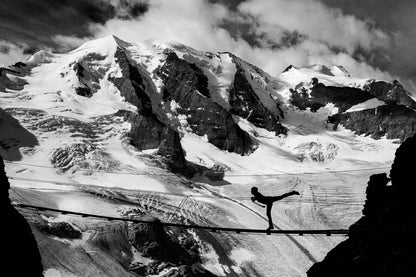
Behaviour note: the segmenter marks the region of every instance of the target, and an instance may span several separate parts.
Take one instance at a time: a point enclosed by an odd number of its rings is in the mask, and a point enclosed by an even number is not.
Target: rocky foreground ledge
[[[416,189],[413,169],[414,165],[410,162],[416,152],[416,135],[405,141],[398,149],[390,172],[391,186],[386,174],[372,175],[368,183],[367,198],[363,211],[363,217],[350,227],[350,237],[331,251],[322,262],[314,264],[307,273],[311,277],[320,276],[413,276],[415,271],[416,256],[415,252],[416,242],[414,235],[416,231],[416,218],[414,200]],[[370,229],[378,230],[376,233],[366,234],[360,231]]]

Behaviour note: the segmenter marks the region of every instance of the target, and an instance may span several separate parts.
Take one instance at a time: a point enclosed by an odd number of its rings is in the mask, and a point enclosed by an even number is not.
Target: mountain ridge
[[[194,134],[220,149],[243,155],[250,155],[257,151],[261,136],[271,137],[273,132],[277,140],[291,141],[291,132],[307,122],[298,122],[299,116],[312,117],[306,125],[329,135],[330,127],[321,129],[322,125],[333,124],[334,133],[342,126],[360,134],[370,135],[377,139],[386,136],[391,139],[404,139],[415,132],[411,124],[398,120],[404,134],[387,127],[376,131],[362,123],[351,124],[348,115],[358,115],[378,108],[353,108],[372,98],[390,101],[391,105],[414,105],[410,98],[404,98],[406,91],[396,82],[393,86],[398,93],[389,93],[389,85],[371,80],[353,78],[344,68],[315,65],[304,69],[290,68],[275,78],[255,66],[228,52],[214,53],[199,51],[179,43],[146,42],[141,44],[126,42],[113,35],[87,42],[66,54],[52,54],[41,51],[30,57],[27,64],[21,63],[9,68],[21,70],[20,76],[15,78],[3,70],[3,77],[10,79],[0,83],[7,85],[14,78],[15,83],[24,82],[17,90],[3,89],[5,93],[27,93],[26,100],[17,105],[48,109],[48,113],[73,117],[89,121],[91,117],[115,114],[120,110],[137,113],[146,120],[149,132],[158,125],[171,129],[178,133],[182,141]],[[144,145],[158,146],[162,133],[161,128],[158,134],[148,137],[149,142],[133,141],[139,138],[130,130],[132,143],[142,151],[151,149]],[[346,99],[354,99],[342,91],[354,91],[362,97],[346,105]],[[299,152],[302,142],[291,148],[290,142],[283,151]],[[145,128],[143,124],[130,121],[131,130]],[[190,149],[183,149],[193,163],[198,160],[190,157]],[[224,163],[220,161],[212,163],[205,159],[200,165]],[[341,98],[337,101],[335,96],[339,89]],[[328,105],[335,105],[333,110],[327,109]],[[11,108],[17,104],[10,101]],[[315,140],[306,142],[321,143]],[[46,89],[51,93],[45,94]]]

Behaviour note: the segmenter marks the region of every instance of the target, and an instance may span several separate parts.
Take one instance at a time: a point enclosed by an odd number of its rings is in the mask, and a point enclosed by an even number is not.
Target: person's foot
[[[267,231],[270,230],[274,229],[274,226],[270,226],[266,229]]]
[[[299,195],[301,194],[297,191],[296,191],[291,192],[295,195]]]

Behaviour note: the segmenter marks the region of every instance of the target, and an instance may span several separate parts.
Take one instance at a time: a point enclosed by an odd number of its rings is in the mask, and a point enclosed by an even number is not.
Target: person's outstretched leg
[[[268,219],[269,223],[269,227],[268,230],[273,229],[274,229],[274,226],[272,220],[271,213],[272,205],[274,204],[270,203],[272,204],[267,204],[267,208],[266,212]]]

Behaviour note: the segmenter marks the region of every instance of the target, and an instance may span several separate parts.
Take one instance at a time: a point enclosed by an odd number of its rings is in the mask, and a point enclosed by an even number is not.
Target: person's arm
[[[259,204],[261,203],[258,203],[256,198],[255,197],[251,197],[252,202],[264,208],[266,206]]]

